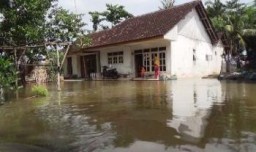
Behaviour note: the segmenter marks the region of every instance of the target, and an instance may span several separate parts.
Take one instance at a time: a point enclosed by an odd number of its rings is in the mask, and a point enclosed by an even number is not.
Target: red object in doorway
[[[154,69],[155,74],[154,75],[155,79],[158,79],[159,77],[159,67],[160,66],[156,65],[155,64]]]

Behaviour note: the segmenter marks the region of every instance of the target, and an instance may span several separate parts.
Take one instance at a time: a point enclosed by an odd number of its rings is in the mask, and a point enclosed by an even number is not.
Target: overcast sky
[[[113,4],[117,4],[125,6],[125,9],[129,12],[136,16],[137,15],[139,15],[147,13],[158,10],[159,6],[161,6],[161,0],[59,0],[59,5],[66,9],[79,14],[85,14],[84,19],[84,21],[88,24],[87,29],[92,29],[92,26],[90,22],[90,17],[88,14],[89,11],[102,11],[106,9],[106,3]],[[180,4],[191,1],[192,0],[176,0],[176,4]],[[254,0],[239,0],[244,3],[249,3],[253,1]],[[225,0],[221,1],[225,2]],[[202,1],[205,2],[205,0]]]

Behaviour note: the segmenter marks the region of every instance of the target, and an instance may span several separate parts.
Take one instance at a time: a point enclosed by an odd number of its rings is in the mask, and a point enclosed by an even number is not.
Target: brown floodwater
[[[26,98],[31,96],[29,86],[25,90],[21,90],[19,94],[14,94],[13,98],[0,107],[0,151],[3,152],[47,152],[158,152],[256,152],[256,84],[252,83],[232,82],[212,80],[178,80],[165,82],[149,81],[106,81],[78,82],[65,82],[62,86],[62,92],[57,92],[54,85],[48,85],[50,93],[49,97],[43,98]],[[17,100],[15,96],[19,97]]]

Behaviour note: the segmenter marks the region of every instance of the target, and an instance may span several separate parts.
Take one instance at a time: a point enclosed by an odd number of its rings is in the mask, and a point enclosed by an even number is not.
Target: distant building
[[[160,75],[175,75],[179,78],[197,77],[201,77],[214,74],[219,74],[221,70],[221,65],[223,50],[222,42],[218,38],[207,15],[204,7],[201,1],[194,1],[176,6],[170,9],[162,10],[139,16],[128,19],[111,29],[98,32],[89,35],[91,39],[91,46],[81,49],[73,48],[69,53],[66,60],[64,68],[64,76],[67,77],[74,76],[83,78],[88,77],[89,73],[95,73],[99,76],[102,71],[102,67],[111,65],[112,67],[116,68],[118,72],[131,78],[140,77],[140,70],[143,65],[146,71],[144,75],[152,76],[154,72],[154,57],[157,55],[160,61]]]

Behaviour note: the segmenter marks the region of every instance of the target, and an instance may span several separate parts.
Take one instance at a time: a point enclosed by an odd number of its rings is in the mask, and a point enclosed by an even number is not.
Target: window
[[[160,65],[160,71],[166,71],[166,65],[165,56],[165,52],[161,52],[159,53]]]
[[[142,54],[143,58],[142,61],[143,65],[145,68],[146,72],[154,72],[154,59],[156,55],[157,57],[158,55],[160,64],[159,67],[160,71],[166,71],[166,47],[158,47],[160,48],[154,47],[156,48],[149,48],[141,50],[135,50],[134,53],[137,54]]]
[[[146,53],[144,54],[143,55],[143,59],[144,63],[143,66],[144,66],[146,71],[150,71],[150,53]]]
[[[122,64],[124,62],[123,59],[123,52],[110,52],[112,53],[108,53],[108,64]]]
[[[212,61],[212,55],[206,55],[206,61]]]
[[[195,67],[197,59],[196,53],[196,50],[194,48],[193,50],[193,64]]]
[[[196,59],[196,51],[197,50],[193,49],[193,60],[195,63]]]

